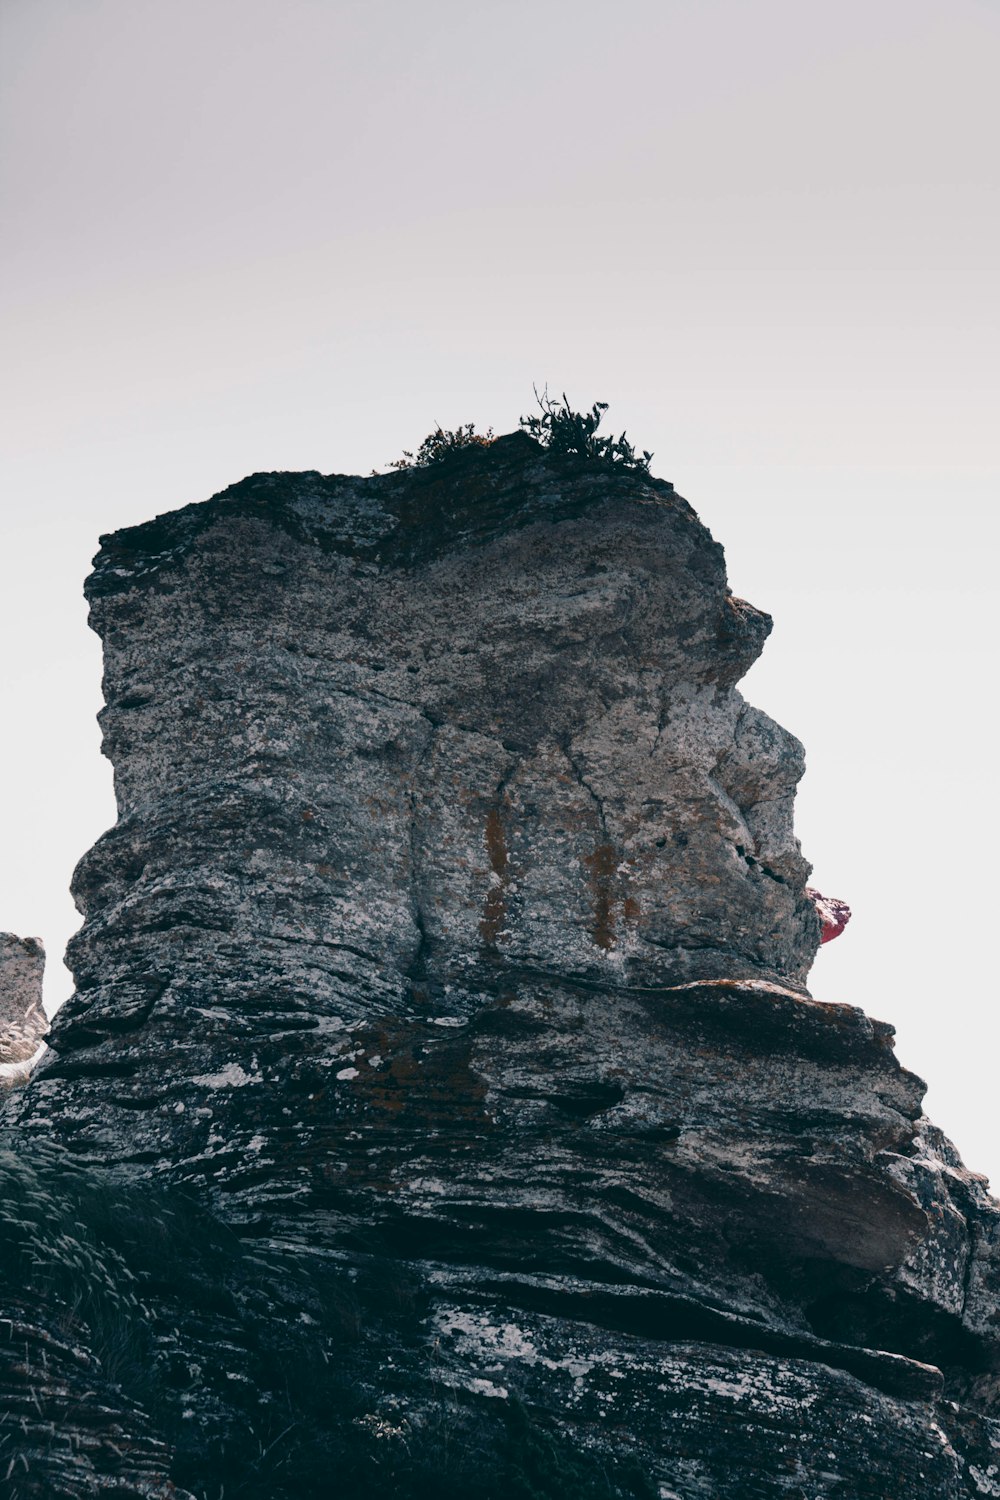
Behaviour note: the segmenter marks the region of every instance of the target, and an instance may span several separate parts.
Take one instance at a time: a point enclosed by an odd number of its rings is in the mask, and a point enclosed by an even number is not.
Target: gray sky
[[[254,469],[367,472],[412,447],[438,422],[510,430],[545,380],[580,406],[600,398],[725,543],[733,588],[776,616],[775,634],[743,690],[807,743],[797,827],[818,886],[856,909],[847,934],[820,954],[811,981],[817,998],[856,1004],[898,1026],[900,1059],[932,1082],[928,1108],[973,1166],[1000,1181],[1000,1142],[994,1100],[1000,1032],[992,947],[999,820],[994,789],[1000,221],[1000,2],[986,0],[557,0],[0,0],[0,188],[3,212],[4,476],[0,594],[4,708],[0,927],[43,937],[50,952],[50,1008],[69,990],[57,958],[77,921],[66,891],[73,863],[114,818],[109,768],[98,753],[99,654],[79,592],[99,534],[207,496]]]

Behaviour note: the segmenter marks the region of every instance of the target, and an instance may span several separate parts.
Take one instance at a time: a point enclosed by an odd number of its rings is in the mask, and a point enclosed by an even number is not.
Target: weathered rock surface
[[[735,691],[771,623],[727,591],[721,550],[669,484],[553,456],[518,434],[429,468],[384,476],[256,475],[212,500],[105,539],[87,590],[106,655],[104,745],[114,764],[120,819],[79,865],[74,888],[85,922],[70,951],[78,989],[53,1023],[50,1057],[7,1102],[7,1295],[16,1315],[0,1389],[31,1390],[0,1432],[0,1467],[19,1496],[654,1496],[666,1500],[793,1496],[917,1500],[999,1494],[997,1205],[920,1112],[923,1085],[895,1061],[891,1027],[805,989],[821,930],[791,820],[802,747]]]
[[[41,943],[35,938],[22,939],[11,933],[0,933],[0,1088],[26,1077],[33,1060],[39,1055],[48,1026],[42,1000],[42,985],[45,957]]]

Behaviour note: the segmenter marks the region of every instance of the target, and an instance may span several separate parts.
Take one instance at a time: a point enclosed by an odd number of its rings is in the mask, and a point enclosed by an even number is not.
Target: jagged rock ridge
[[[8,1278],[22,1341],[56,1369],[19,1407],[17,1494],[256,1494],[349,1495],[542,1495],[900,1497],[998,1495],[996,1205],[920,1112],[923,1085],[895,1061],[890,1027],[805,989],[821,930],[791,820],[802,747],[735,691],[771,622],[727,591],[721,550],[669,484],[551,455],[517,433],[427,468],[378,477],[260,474],[201,504],[105,539],[87,590],[105,652],[104,748],[114,764],[119,820],[79,865],[73,889],[86,920],[70,951],[77,989],[52,1026],[51,1057],[6,1106],[21,1234]],[[83,1271],[31,1269],[55,1232],[71,1238]],[[68,1453],[51,1439],[51,1422],[89,1434]],[[24,1203],[55,1202],[73,1234]]]

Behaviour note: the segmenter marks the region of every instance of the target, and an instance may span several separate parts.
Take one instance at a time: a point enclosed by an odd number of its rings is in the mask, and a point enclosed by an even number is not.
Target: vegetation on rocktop
[[[469,423],[454,430],[446,430],[439,426],[424,438],[415,454],[405,449],[402,457],[392,462],[389,467],[399,469],[428,467],[449,457],[457,451],[477,446],[488,447],[493,441],[493,429],[489,428],[485,434],[477,434],[473,423]]]
[[[518,426],[554,454],[578,457],[613,469],[630,469],[648,473],[652,453],[644,450],[638,455],[624,432],[618,437],[596,434],[608,406],[607,402],[595,402],[588,412],[577,412],[571,407],[565,392],[559,401],[549,397],[547,386],[540,395],[536,386],[535,394],[540,413],[520,417]],[[438,464],[460,451],[475,447],[489,447],[494,440],[493,428],[489,428],[485,434],[477,433],[472,422],[448,431],[439,425],[426,436],[415,453],[407,450],[389,466],[394,469],[425,468]]]

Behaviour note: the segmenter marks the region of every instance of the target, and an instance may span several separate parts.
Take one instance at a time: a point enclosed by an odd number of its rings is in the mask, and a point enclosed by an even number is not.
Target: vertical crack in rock
[[[412,998],[421,1003],[427,1000],[426,985],[430,947],[430,942],[425,915],[423,859],[418,828],[420,808],[420,786],[422,773],[426,763],[433,752],[437,726],[428,718],[428,732],[412,772],[409,796],[409,870],[412,918],[418,934],[417,946],[405,972],[412,983]]]
[[[962,1268],[961,1317],[965,1319],[969,1311],[972,1298],[972,1280],[978,1251],[981,1259],[982,1246],[978,1228],[974,1217],[966,1217],[968,1237],[968,1245]]]
[[[489,950],[495,950],[503,931],[507,913],[507,891],[509,880],[509,855],[504,826],[504,812],[508,787],[517,767],[515,761],[497,784],[487,813],[483,837],[490,870],[489,883],[483,903],[479,931],[483,943]]]
[[[619,860],[608,826],[603,799],[584,775],[578,757],[573,754],[571,746],[565,745],[563,752],[579,786],[588,794],[594,804],[602,837],[591,852],[583,855],[583,863],[587,869],[593,913],[592,937],[596,946],[607,952],[616,946],[616,935],[614,913],[614,878],[617,872]]]
[[[17,1481],[16,1500],[328,1500],[331,1485],[359,1500],[418,1500],[441,1495],[788,1500],[964,1500],[1000,1493],[1000,1207],[920,1111],[925,1086],[894,1058],[891,1026],[805,988],[820,932],[791,818],[803,747],[735,691],[770,630],[770,618],[729,594],[721,549],[670,484],[551,454],[520,432],[430,466],[376,477],[256,474],[211,499],[103,539],[86,591],[105,659],[104,749],[114,766],[120,820],[80,863],[73,885],[85,921],[70,950],[76,985],[29,1080],[0,1099],[0,1484]]]

